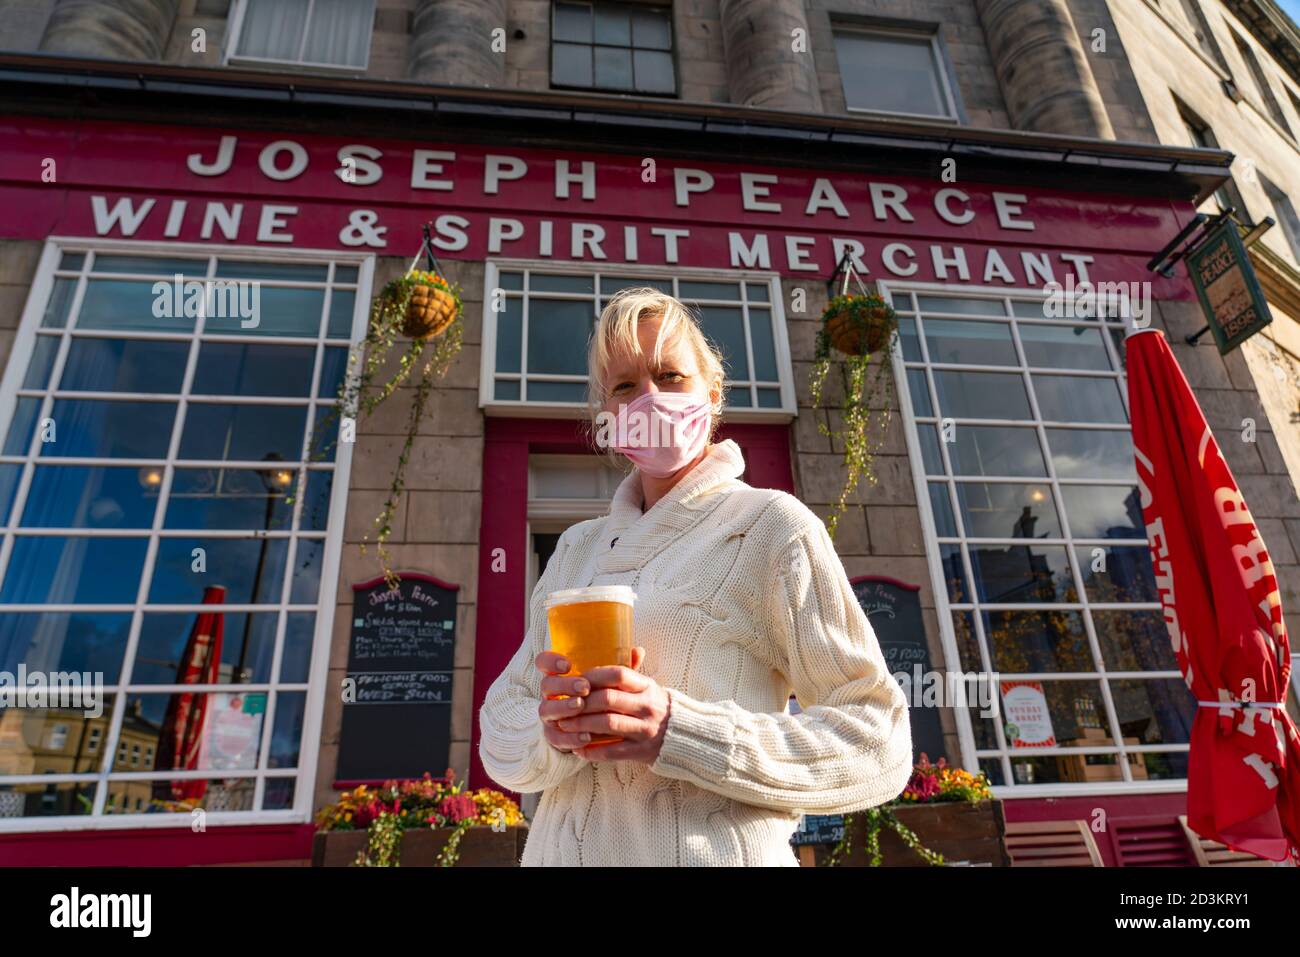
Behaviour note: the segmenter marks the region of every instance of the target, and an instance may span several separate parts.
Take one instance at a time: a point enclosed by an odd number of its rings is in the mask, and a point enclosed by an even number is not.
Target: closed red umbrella
[[[171,695],[160,731],[155,770],[190,770],[198,768],[202,734],[208,715],[210,694],[206,693],[178,692]],[[222,649],[224,613],[213,611],[200,613],[196,618],[177,669],[176,684],[218,684]],[[207,781],[199,778],[158,782],[154,787],[154,798],[180,800],[197,800],[206,794]],[[223,586],[209,586],[204,590],[203,605],[217,605],[224,602],[226,590]]]
[[[1265,545],[1199,406],[1161,331],[1145,330],[1131,334],[1126,341],[1128,388],[1142,509],[1164,616],[1179,667],[1198,705],[1190,742],[1187,823],[1200,835],[1270,860],[1300,859],[1300,734],[1284,707],[1290,674],[1290,650],[1277,579]]]

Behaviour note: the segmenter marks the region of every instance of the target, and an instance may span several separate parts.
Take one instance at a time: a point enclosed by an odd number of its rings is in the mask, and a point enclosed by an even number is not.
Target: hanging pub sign
[[[1227,354],[1272,321],[1271,314],[1236,224],[1230,217],[1225,217],[1187,257],[1188,270],[1208,324],[1221,354]]]
[[[379,783],[388,778],[417,778],[427,771],[439,776],[448,766],[458,585],[446,583],[427,575],[400,571],[400,584],[391,589],[382,577],[353,586],[354,595],[341,732],[336,787],[351,787],[361,783]]]

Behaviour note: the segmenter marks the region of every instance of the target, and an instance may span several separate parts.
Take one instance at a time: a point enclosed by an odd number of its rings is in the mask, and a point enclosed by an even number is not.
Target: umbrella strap
[[[1278,702],[1247,702],[1231,700],[1222,702],[1214,701],[1197,701],[1199,707],[1228,708],[1239,708],[1243,707],[1252,708],[1282,708],[1284,703]]]

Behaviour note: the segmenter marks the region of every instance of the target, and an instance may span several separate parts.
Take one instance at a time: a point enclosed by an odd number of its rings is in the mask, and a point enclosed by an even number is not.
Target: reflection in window
[[[20,796],[0,804],[0,816],[88,815],[100,800],[106,814],[185,813],[196,807],[225,811],[253,810],[258,778],[269,770],[290,776],[263,779],[262,809],[288,809],[310,789],[295,786],[319,603],[332,597],[320,581],[333,492],[334,397],[347,366],[348,336],[370,294],[355,263],[111,254],[73,247],[58,258],[58,275],[37,276],[33,288],[50,290],[36,332],[13,360],[23,372],[0,454],[0,511],[8,541],[0,560],[0,669],[102,673],[108,685],[102,719],[67,713],[35,718],[31,742],[0,733],[0,793]],[[256,326],[244,327],[238,318],[167,316],[154,313],[153,284],[176,273],[258,282],[262,314]],[[198,663],[211,660],[214,670],[202,674],[223,692],[185,693]],[[192,757],[175,753],[183,720],[198,733]],[[322,441],[304,463],[307,424],[321,423]],[[84,774],[87,780],[53,786],[37,781],[52,772]],[[180,766],[214,772],[201,780],[179,780],[169,773]],[[44,746],[54,725],[66,726],[62,747]],[[151,692],[126,694],[118,684],[125,677]],[[119,772],[157,772],[152,779],[122,779]]]

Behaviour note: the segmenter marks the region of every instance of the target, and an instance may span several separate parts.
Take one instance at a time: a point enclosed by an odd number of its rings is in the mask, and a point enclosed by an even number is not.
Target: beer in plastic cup
[[[631,666],[633,642],[633,605],[636,595],[631,587],[623,585],[612,585],[567,589],[553,592],[545,599],[550,639],[550,650],[563,656],[571,665],[565,675],[577,675],[597,667],[615,665]],[[620,736],[593,734],[590,743],[616,742],[624,740]],[[557,695],[554,700],[568,699],[571,695]]]

